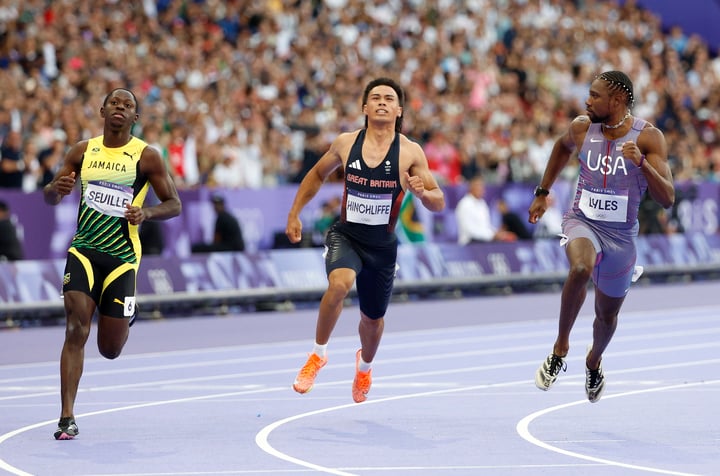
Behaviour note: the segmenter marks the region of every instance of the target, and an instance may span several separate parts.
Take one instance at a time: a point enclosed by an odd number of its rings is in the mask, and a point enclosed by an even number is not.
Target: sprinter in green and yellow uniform
[[[97,335],[99,352],[106,358],[113,359],[119,356],[128,337],[130,324],[136,313],[135,293],[137,272],[142,254],[137,226],[145,220],[165,220],[181,214],[181,204],[175,185],[159,152],[131,134],[133,126],[139,117],[138,100],[130,90],[119,88],[107,94],[99,113],[104,120],[103,135],[79,142],[66,153],[63,165],[54,178],[44,189],[45,202],[55,206],[80,183],[80,197],[77,228],[68,252],[63,282],[64,305],[66,314],[66,334],[61,356],[61,415],[54,439],[73,439],[79,432],[74,419],[74,404],[83,368],[84,348],[89,335],[93,316],[98,313]],[[153,206],[143,207],[150,186],[160,202]]]

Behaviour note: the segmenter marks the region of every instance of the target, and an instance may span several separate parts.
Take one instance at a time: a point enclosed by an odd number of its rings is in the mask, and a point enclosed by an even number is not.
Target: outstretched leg
[[[362,351],[362,359],[368,363],[372,362],[377,352],[382,336],[384,328],[384,318],[372,319],[361,313],[361,318],[358,328]]]
[[[89,336],[92,319],[95,309],[95,304],[90,297],[83,293],[74,291],[64,292],[64,304],[66,315],[66,326],[65,339],[61,354],[60,366],[61,388],[61,417],[73,417],[73,410],[80,379],[83,371],[84,359],[84,347]]]
[[[318,372],[328,362],[325,353],[325,348],[343,309],[344,301],[353,285],[356,275],[354,270],[347,268],[339,268],[332,271],[328,277],[328,287],[321,300],[316,326],[315,349],[308,357],[307,361],[300,370],[293,384],[293,389],[297,392],[303,394],[311,390]]]
[[[320,302],[318,318],[316,325],[316,343],[323,345],[327,344],[342,311],[344,305],[344,301],[349,293],[355,281],[356,275],[354,270],[347,268],[340,268],[332,271],[328,277],[328,287]]]
[[[370,365],[374,358],[379,347],[384,328],[384,318],[371,319],[361,311],[361,317],[359,325],[359,333],[361,344],[361,349],[357,351],[356,360],[356,371],[352,389],[353,400],[357,403],[364,402],[372,384],[372,378]]]
[[[566,370],[565,358],[569,350],[569,342],[570,334],[587,295],[587,287],[597,260],[597,253],[591,241],[586,238],[576,238],[567,244],[566,252],[569,262],[569,271],[562,292],[557,336],[551,352],[536,371],[535,378],[536,386],[540,389],[546,391],[555,383],[560,371]]]
[[[586,299],[588,283],[591,277],[597,258],[597,254],[590,240],[582,238],[569,241],[566,251],[569,262],[569,272],[562,291],[558,330],[558,334],[553,349],[553,353],[562,357],[566,356],[569,350],[569,342],[570,334],[579,313]]]
[[[586,381],[585,388],[589,402],[597,402],[602,396],[605,385],[605,379],[602,367],[602,356],[613,336],[617,327],[617,319],[619,311],[625,298],[621,297],[610,297],[596,289],[595,310],[595,318],[593,324],[593,342],[586,357]]]
[[[95,303],[89,296],[84,293],[76,291],[66,291],[64,295],[64,304],[66,316],[66,325],[65,338],[61,353],[60,363],[61,397],[61,414],[57,429],[54,434],[55,439],[63,440],[74,438],[79,432],[74,420],[74,405],[84,364],[84,348],[89,335],[93,315],[95,311]]]
[[[129,327],[130,319],[126,318],[117,318],[101,315],[98,320],[98,328],[97,342],[99,351],[102,356],[108,359],[114,359],[119,356],[129,336]]]
[[[593,324],[593,341],[591,351],[587,354],[586,364],[588,369],[597,369],[600,365],[603,354],[611,340],[617,327],[619,311],[626,297],[611,297],[606,295],[599,290],[596,290],[595,307],[595,318]]]

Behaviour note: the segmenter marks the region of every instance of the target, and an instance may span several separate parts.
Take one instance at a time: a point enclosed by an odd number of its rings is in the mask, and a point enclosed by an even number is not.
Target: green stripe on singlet
[[[76,247],[96,250],[108,254],[125,262],[135,262],[135,256],[131,242],[127,237],[120,217],[107,216],[88,207],[83,204],[78,224],[78,232],[73,240],[72,245]]]

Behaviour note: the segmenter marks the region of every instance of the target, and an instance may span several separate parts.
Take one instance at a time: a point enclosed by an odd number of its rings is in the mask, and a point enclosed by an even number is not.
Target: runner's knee
[[[571,264],[569,272],[569,279],[574,280],[587,281],[591,276],[592,271],[593,267],[581,262]]]

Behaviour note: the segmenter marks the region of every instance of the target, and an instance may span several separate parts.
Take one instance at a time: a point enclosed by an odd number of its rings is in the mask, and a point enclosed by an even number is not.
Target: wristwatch
[[[541,186],[537,186],[534,190],[534,194],[536,197],[545,196],[549,195],[550,191],[546,189]]]

